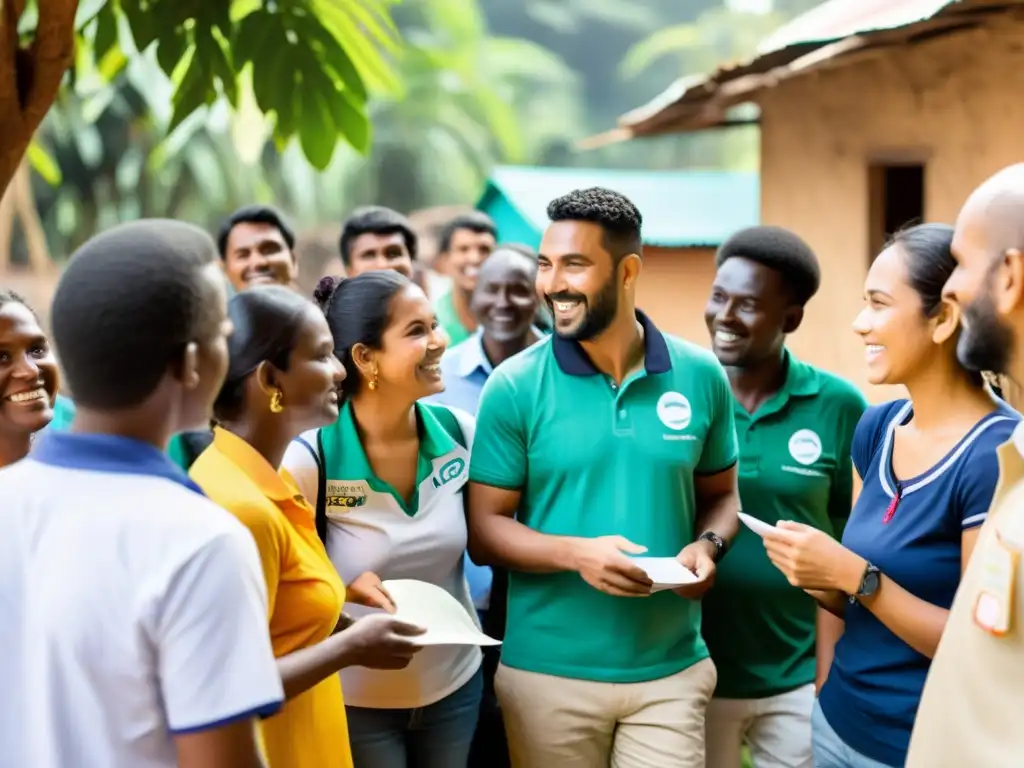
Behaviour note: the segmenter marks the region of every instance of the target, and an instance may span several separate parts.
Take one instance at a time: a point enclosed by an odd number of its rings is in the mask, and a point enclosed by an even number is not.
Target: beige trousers
[[[706,720],[706,752],[707,768],[738,768],[741,763],[741,745],[745,743],[749,746],[755,768],[813,768],[811,741],[811,715],[815,701],[815,685],[810,684],[786,693],[760,699],[712,699],[707,709]]]
[[[649,682],[622,684],[583,681],[529,672],[500,665],[495,678],[495,687],[504,717],[513,768],[705,768],[705,711],[718,679],[713,662],[708,658],[677,674]]]

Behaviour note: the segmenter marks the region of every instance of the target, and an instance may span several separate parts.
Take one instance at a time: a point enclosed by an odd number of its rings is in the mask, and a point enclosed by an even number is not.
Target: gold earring
[[[375,369],[372,375],[372,379],[368,383],[368,388],[372,391],[377,389],[378,385],[378,374]]]
[[[272,395],[269,406],[270,411],[275,414],[281,413],[284,409],[282,402],[283,392],[279,389],[275,389]]]

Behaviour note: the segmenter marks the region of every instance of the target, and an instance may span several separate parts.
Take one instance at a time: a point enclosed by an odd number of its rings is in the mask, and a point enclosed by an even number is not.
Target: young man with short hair
[[[472,310],[471,303],[481,265],[496,247],[497,230],[491,218],[478,210],[456,216],[443,228],[439,237],[439,254],[434,267],[452,279],[451,289],[440,296],[434,303],[440,325],[446,330],[453,346],[469,338],[478,326],[478,321]]]
[[[5,765],[55,768],[257,768],[261,763],[253,719],[277,711],[284,696],[267,629],[267,593],[252,535],[234,518],[208,500],[163,453],[171,434],[207,423],[227,369],[226,293],[212,239],[194,226],[168,220],[141,220],[114,228],[87,241],[72,257],[56,289],[51,316],[53,335],[67,379],[76,396],[77,413],[70,432],[44,431],[25,460],[0,471],[0,603],[5,607],[0,632],[0,737]]]
[[[1024,427],[1018,426],[1011,440],[998,448],[1000,479],[992,504],[960,583],[929,672],[917,714],[907,760],[907,768],[937,768],[941,766],[1018,766],[1024,754],[1024,734],[1019,717],[1024,708],[1024,566],[1019,559],[1024,547]],[[1024,164],[1015,164],[997,173],[974,191],[958,215],[952,249],[958,264],[943,293],[961,308],[963,325],[958,344],[959,361],[970,369],[1005,375],[1018,384],[1024,382]]]
[[[758,226],[738,231],[718,249],[717,270],[704,314],[714,353],[729,375],[739,447],[739,487],[743,512],[773,525],[780,520],[798,521],[840,537],[852,505],[853,470],[850,452],[854,430],[867,404],[862,394],[849,382],[798,360],[785,346],[786,337],[800,328],[805,306],[820,287],[820,268],[815,254],[799,236],[778,227]],[[815,696],[817,603],[790,583],[769,561],[760,537],[742,525],[727,559],[719,566],[715,586],[703,600],[703,635],[718,671],[717,687],[706,716],[707,768],[737,768],[743,743],[749,745],[755,768],[812,768],[811,717]],[[839,626],[822,617],[821,666],[827,671]]]
[[[483,388],[470,471],[470,550],[475,560],[509,568],[508,621],[496,686],[508,733],[513,765],[591,768],[614,765],[670,765],[692,768],[704,766],[704,711],[714,689],[715,671],[700,634],[700,598],[712,583],[716,566],[737,530],[736,442],[729,386],[722,368],[709,352],[664,334],[634,304],[641,267],[641,216],[633,204],[617,192],[596,188],[576,191],[551,202],[539,260],[537,288],[553,311],[555,333],[496,368]],[[692,584],[652,594],[652,578],[628,556],[640,554],[678,559],[693,575]]]
[[[379,270],[391,269],[413,279],[414,263],[417,255],[418,239],[408,219],[397,211],[381,206],[365,206],[355,210],[343,223],[339,243],[340,255],[348,277],[354,277],[362,273]]]
[[[294,251],[295,234],[280,212],[270,206],[260,205],[250,205],[238,209],[222,222],[217,237],[217,245],[224,271],[234,290],[239,291],[256,285],[277,284],[292,288],[298,273],[297,259]]]

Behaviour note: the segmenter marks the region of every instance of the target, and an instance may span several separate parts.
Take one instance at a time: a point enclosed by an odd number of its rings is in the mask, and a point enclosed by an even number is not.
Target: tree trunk
[[[74,58],[74,21],[80,0],[37,0],[38,22],[31,44],[26,48],[19,47],[17,28],[26,0],[0,0],[0,190],[4,190],[14,176],[34,134],[55,99],[64,75]]]
[[[27,159],[23,159],[6,191],[0,200],[0,275],[10,266],[15,218],[20,219],[28,253],[30,267],[33,273],[41,275],[45,273],[51,264],[44,232],[31,187],[31,172]]]

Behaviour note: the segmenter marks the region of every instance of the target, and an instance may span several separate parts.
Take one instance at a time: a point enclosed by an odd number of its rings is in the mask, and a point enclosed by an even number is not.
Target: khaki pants
[[[727,699],[713,698],[707,708],[706,721],[706,752],[707,768],[737,768],[741,762],[741,744],[746,743],[749,747],[755,768],[813,768],[811,741],[811,715],[815,701],[815,688],[813,683],[783,694],[759,699]]]
[[[619,684],[584,681],[528,672],[500,665],[494,682],[504,717],[513,768],[705,768],[705,710],[717,683],[717,674],[711,659],[706,659],[677,674],[644,683]]]

